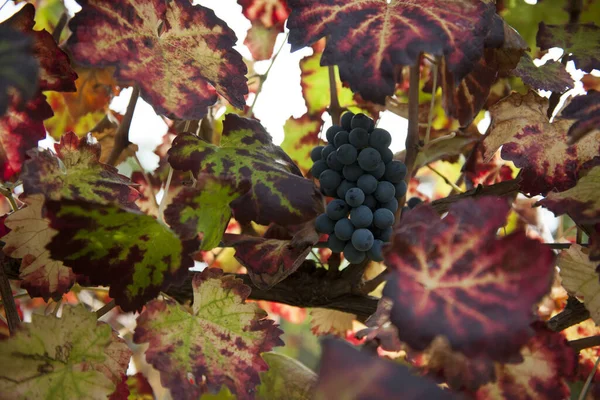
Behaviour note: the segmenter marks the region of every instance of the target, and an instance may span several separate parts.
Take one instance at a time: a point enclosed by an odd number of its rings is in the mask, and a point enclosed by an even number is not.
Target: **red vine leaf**
[[[320,144],[319,137],[320,130],[323,123],[320,117],[311,117],[308,113],[299,118],[291,118],[287,120],[284,126],[284,138],[281,147],[300,168],[306,173],[309,171],[313,163],[310,156],[311,150]]]
[[[528,339],[532,333],[529,326],[533,318],[532,308],[549,290],[553,279],[554,253],[541,243],[527,238],[524,232],[517,232],[501,238],[496,238],[496,233],[504,224],[510,208],[503,198],[485,197],[477,200],[465,199],[452,205],[447,216],[443,220],[431,206],[423,204],[407,213],[394,237],[394,247],[386,254],[386,263],[393,271],[382,294],[392,299],[393,303],[390,319],[398,328],[400,339],[416,350],[423,351],[438,334],[445,336],[453,349],[471,357],[485,355],[496,360],[509,360]],[[418,330],[411,328],[418,325]]]
[[[312,333],[318,336],[329,335],[333,335],[341,337],[345,337],[348,332],[352,330],[353,326],[353,321],[356,320],[357,316],[353,314],[335,310],[320,308],[314,308],[310,310],[310,321]]]
[[[330,0],[317,3],[309,0],[288,0],[292,10],[287,25],[290,30],[289,40],[293,51],[311,44],[323,37],[328,36],[327,44],[321,60],[321,65],[339,65],[341,80],[348,83],[353,92],[357,92],[366,100],[384,104],[385,97],[394,93],[397,76],[396,72],[397,66],[416,65],[419,52],[425,52],[438,56],[446,56],[449,69],[458,83],[473,69],[473,60],[478,60],[483,54],[484,40],[495,12],[495,4],[473,0],[449,1],[419,1],[395,0],[390,2],[383,0],[368,1],[364,0]]]
[[[589,73],[594,69],[600,69],[600,56],[598,55],[600,51],[600,28],[593,23],[583,24],[547,25],[543,22],[540,22],[536,40],[538,46],[542,50],[547,50],[554,47],[559,47],[564,49],[566,55],[570,54],[570,58],[575,62],[575,67]]]
[[[319,400],[341,399],[356,400],[380,400],[397,398],[400,393],[403,400],[432,399],[446,400],[456,398],[452,394],[439,388],[432,380],[412,375],[407,367],[393,362],[381,359],[367,352],[359,352],[348,344],[338,340],[328,338],[322,341],[323,350],[322,351],[319,377],[316,385],[314,399]]]
[[[43,121],[53,115],[52,110],[48,104],[43,94],[40,94],[32,100],[24,104],[10,106],[6,115],[0,117],[0,172],[2,181],[7,181],[21,172],[22,167],[25,160],[27,151],[37,146],[39,141],[45,138],[46,134]]]
[[[297,270],[310,252],[313,243],[308,243],[301,246],[293,246],[292,241],[288,240],[270,239],[244,235],[235,235],[225,234],[223,238],[224,243],[228,246],[232,246],[235,250],[235,257],[241,264],[247,268],[250,277],[255,285],[260,288],[265,290],[269,289]]]
[[[390,323],[390,312],[393,305],[392,301],[388,298],[383,297],[379,300],[376,312],[369,317],[365,323],[367,328],[361,330],[356,333],[356,338],[360,340],[365,339],[368,341],[377,341],[378,344],[383,350],[391,352],[397,352],[403,349],[403,345],[398,338],[398,332],[396,327]]]
[[[249,49],[255,61],[270,59],[278,33],[283,32],[284,23],[290,13],[285,0],[238,0],[238,4],[242,6],[243,15],[251,21],[252,25],[248,32],[244,43]]]
[[[23,8],[2,24],[10,27],[33,38],[33,51],[35,56],[39,63],[39,89],[45,92],[45,90],[74,92],[76,90],[75,83],[77,75],[70,65],[70,61],[66,53],[60,49],[50,33],[44,30],[38,31],[33,30],[34,25],[35,7],[31,4],[26,4]]]
[[[159,0],[80,0],[81,10],[68,24],[73,33],[67,42],[75,60],[83,65],[100,67],[115,66],[117,79],[127,82],[135,81],[140,87],[142,97],[152,105],[158,113],[182,119],[200,119],[206,114],[207,108],[216,102],[218,92],[236,107],[241,108],[245,105],[244,95],[248,93],[245,76],[247,69],[239,53],[233,50],[236,39],[234,32],[209,9],[199,5],[192,5],[189,0],[166,2]]]
[[[256,21],[248,31],[244,43],[249,49],[253,59],[256,61],[269,60],[273,52],[275,43],[280,30],[275,28],[268,28]]]
[[[89,280],[91,285],[103,285],[110,286],[109,294],[124,311],[134,311],[141,310],[144,304],[158,295],[161,290],[187,276],[188,269],[194,265],[190,254],[196,251],[198,244],[197,240],[182,241],[171,231],[152,217],[136,212],[129,212],[116,206],[63,199],[59,201],[46,201],[47,215],[51,222],[50,227],[58,231],[47,246],[53,259],[60,260],[67,266],[72,268],[75,273],[85,275]]]
[[[161,372],[161,384],[170,389],[174,399],[198,399],[202,393],[210,391],[215,393],[225,384],[239,399],[253,399],[257,386],[260,382],[259,373],[267,370],[268,366],[259,353],[270,351],[275,346],[284,345],[279,336],[283,333],[272,320],[266,319],[266,313],[254,303],[245,303],[251,289],[233,276],[224,276],[222,270],[206,269],[192,280],[194,298],[191,311],[179,304],[169,301],[152,301],[138,319],[134,337],[136,343],[150,342],[145,359]]]
[[[496,365],[496,382],[488,384],[477,391],[474,395],[477,400],[526,399],[562,400],[569,397],[570,391],[565,380],[571,377],[576,366],[577,355],[561,334],[548,330],[542,322],[536,322],[534,326],[536,334],[521,351],[522,362],[518,364],[512,364]]]
[[[554,189],[563,191],[575,186],[580,171],[585,170],[599,159],[600,141],[600,131],[587,136],[574,145],[569,146],[567,132],[572,125],[572,121],[560,120],[550,123],[546,115],[548,100],[531,91],[524,95],[514,93],[490,107],[492,121],[490,132],[484,141],[485,150],[484,157],[486,161],[491,159],[496,151],[502,146],[501,157],[512,162],[521,169],[521,190],[531,195],[545,194]]]
[[[243,118],[233,114],[228,114],[223,123],[223,135],[220,147],[206,142],[191,134],[181,134],[175,139],[169,153],[169,162],[175,170],[192,171],[196,177],[202,172],[222,177],[232,177],[238,184],[247,179],[252,185],[249,192],[232,203],[235,217],[239,222],[254,221],[265,226],[273,222],[282,225],[289,225],[301,223],[316,217],[322,207],[321,196],[311,180],[303,178],[299,168],[281,148],[273,144],[270,136],[257,120]]]
[[[489,161],[485,162],[483,156],[482,142],[479,142],[474,148],[464,165],[463,170],[468,183],[473,187],[480,185],[488,186],[497,183],[513,179],[512,170],[501,158],[499,152],[496,152]]]
[[[133,209],[137,208],[135,201],[139,196],[139,192],[132,187],[133,183],[126,177],[118,174],[117,169],[109,165],[100,163],[101,148],[89,134],[84,138],[80,139],[72,131],[61,137],[60,143],[54,145],[57,155],[48,150],[40,150],[36,149],[29,152],[31,159],[26,161],[22,177],[25,195],[41,193],[49,199],[58,200],[62,198],[78,199],[101,203],[117,202],[122,205]]]
[[[580,224],[589,224],[600,223],[600,192],[600,166],[594,166],[586,175],[582,176],[574,187],[563,192],[550,192],[545,199],[541,200],[535,204],[546,207],[557,216],[567,214],[575,221]]]
[[[567,107],[561,112],[561,117],[567,119],[572,119],[576,120],[569,129],[568,134],[570,144],[575,143],[585,136],[594,131],[599,129],[600,125],[600,92],[593,90],[589,90],[586,95],[573,98]]]
[[[165,211],[165,220],[180,237],[186,239],[196,238],[201,231],[202,237],[201,250],[210,250],[218,246],[230,220],[232,215],[230,203],[249,191],[250,184],[247,180],[243,180],[237,185],[234,178],[220,177],[215,177],[208,174],[200,174],[195,188],[182,190]]]
[[[538,67],[534,64],[533,60],[529,54],[525,54],[521,59],[517,66],[513,71],[513,75],[521,78],[524,83],[534,89],[550,91],[557,93],[563,93],[574,87],[574,80],[566,70],[565,66],[559,62],[551,60]]]

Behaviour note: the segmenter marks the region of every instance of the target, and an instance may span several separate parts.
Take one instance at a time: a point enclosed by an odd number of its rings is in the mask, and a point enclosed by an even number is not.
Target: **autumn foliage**
[[[409,399],[600,399],[600,326],[600,27],[600,5],[594,0],[493,1],[481,0],[239,0],[217,10],[188,0],[76,0],[81,9],[61,0],[0,1],[0,399]],[[314,227],[330,200],[313,167],[314,160],[333,170],[337,167],[313,154],[347,113],[364,114],[392,134],[393,159],[405,162],[408,174],[394,182],[404,186],[382,262],[349,263]],[[283,53],[308,51],[297,65],[299,88],[306,107],[302,114],[283,115],[280,139],[255,107]],[[136,142],[132,129],[144,101],[161,124],[143,133],[158,140],[153,151]],[[243,39],[227,17],[247,18],[249,29]],[[293,94],[280,91],[271,108],[291,101]],[[144,154],[157,162],[152,168],[142,161]]]

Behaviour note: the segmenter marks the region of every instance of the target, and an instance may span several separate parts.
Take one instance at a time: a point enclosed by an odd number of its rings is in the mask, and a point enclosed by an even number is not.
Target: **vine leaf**
[[[233,50],[236,39],[234,32],[208,8],[198,5],[192,5],[189,0],[166,2],[159,0],[81,0],[82,9],[68,24],[73,33],[67,43],[75,60],[82,65],[98,67],[116,66],[115,78],[127,82],[134,81],[139,85],[142,97],[154,107],[157,113],[182,119],[200,119],[206,114],[207,108],[216,102],[218,92],[236,107],[241,108],[245,105],[244,97],[248,92],[245,76],[247,69],[240,54]]]
[[[341,337],[345,337],[348,331],[351,331],[353,327],[353,321],[357,319],[356,315],[340,311],[320,308],[314,308],[310,310],[311,322],[311,330],[316,336],[333,335]]]
[[[563,93],[574,87],[574,80],[566,70],[565,66],[559,62],[551,60],[538,67],[534,64],[533,60],[529,54],[524,54],[516,67],[511,74],[521,78],[524,83],[534,89],[539,90],[544,90],[559,93]]]
[[[450,1],[420,1],[396,0],[389,2],[385,0],[366,1],[362,0],[331,0],[317,3],[309,0],[287,0],[292,10],[287,25],[290,30],[289,40],[293,51],[309,45],[326,36],[328,40],[321,61],[321,65],[339,65],[341,81],[348,83],[353,92],[358,92],[364,99],[385,105],[385,97],[394,93],[397,66],[416,65],[419,52],[426,52],[436,56],[446,56],[449,70],[458,84],[473,68],[473,62],[483,55],[484,41],[495,12],[495,4],[472,0]],[[360,25],[355,21],[363,21]]]
[[[318,237],[308,242],[301,245],[294,245],[293,241],[270,238],[257,237],[245,235],[237,235],[225,234],[223,240],[226,245],[235,249],[235,259],[248,269],[248,274],[256,286],[262,289],[268,290],[297,270],[310,252],[312,245],[318,241]]]
[[[564,49],[566,55],[570,54],[570,58],[574,61],[576,68],[589,73],[594,69],[600,69],[600,58],[598,54],[600,51],[600,28],[593,23],[583,24],[553,25],[547,25],[543,22],[540,22],[536,40],[538,46],[543,51],[555,47],[559,47]]]
[[[47,247],[53,259],[60,260],[76,273],[85,275],[92,285],[103,285],[110,286],[109,294],[125,312],[140,310],[147,301],[156,297],[163,288],[186,277],[189,269],[193,266],[193,260],[190,255],[198,248],[198,240],[181,241],[175,234],[152,217],[136,212],[126,211],[114,205],[105,205],[77,200],[63,200],[57,201],[46,201],[47,215],[51,222],[50,227],[58,231]]]
[[[397,397],[400,392],[403,400],[432,399],[455,399],[454,395],[439,388],[434,382],[428,379],[412,375],[408,368],[402,365],[382,359],[367,352],[359,352],[348,344],[339,340],[328,338],[322,341],[322,352],[319,377],[316,386],[314,400],[332,399],[383,400]]]
[[[284,24],[290,12],[285,0],[238,0],[237,2],[241,5],[244,16],[250,20],[252,24],[244,43],[249,49],[255,61],[266,60],[271,57],[277,36],[280,33],[284,31]]]
[[[38,94],[34,99],[24,104],[12,104],[8,109],[8,113],[0,118],[0,170],[1,178],[6,181],[19,174],[25,161],[27,151],[37,146],[39,141],[44,139],[46,135],[43,121],[53,115],[53,113],[43,94]]]
[[[0,349],[0,362],[5,366],[11,366],[0,371],[0,390],[5,398],[71,398],[106,399],[116,388],[127,369],[132,352],[107,323],[97,322],[96,313],[90,313],[82,306],[73,307],[65,306],[62,312],[62,318],[33,314],[31,324],[22,324],[23,329],[4,341]]]
[[[598,279],[598,275],[595,270],[598,263],[590,261],[588,254],[584,253],[583,248],[577,244],[572,244],[570,248],[562,251],[559,255],[557,264],[560,268],[560,275],[563,287],[573,295],[582,297],[585,303],[586,308],[590,313],[592,319],[600,326],[600,297],[597,296],[600,292],[600,283]]]
[[[76,90],[75,81],[77,78],[77,73],[72,69],[69,58],[65,52],[59,47],[50,33],[45,30],[37,31],[33,30],[35,22],[35,7],[28,3],[10,18],[2,23],[25,34],[33,39],[33,51],[39,63],[39,90],[45,90],[74,92]]]
[[[266,319],[266,313],[255,304],[245,302],[251,289],[233,276],[224,276],[222,271],[217,269],[206,269],[201,273],[195,275],[192,282],[194,297],[191,313],[182,305],[169,301],[154,301],[148,304],[145,311],[139,317],[134,336],[135,343],[150,342],[145,359],[161,372],[161,384],[170,389],[174,398],[185,399],[198,399],[201,394],[207,391],[217,392],[223,383],[240,399],[252,399],[256,390],[256,386],[260,383],[259,372],[267,370],[268,366],[259,353],[270,351],[275,346],[284,345],[279,337],[282,332],[272,320]]]
[[[303,171],[307,172],[311,169],[313,162],[310,156],[311,150],[320,144],[319,135],[322,124],[320,117],[312,117],[308,113],[299,118],[291,118],[287,120],[284,126],[284,138],[281,147]]]
[[[497,230],[504,225],[510,208],[504,198],[484,197],[480,199],[465,199],[451,205],[448,215],[443,220],[429,204],[420,205],[403,218],[400,228],[395,231],[394,246],[386,255],[386,263],[393,271],[383,291],[383,295],[392,299],[391,322],[398,327],[399,338],[415,350],[422,351],[439,335],[445,336],[453,349],[471,357],[484,355],[494,360],[506,361],[517,352],[532,334],[529,325],[533,320],[532,307],[549,291],[553,277],[554,256],[551,250],[536,240],[528,239],[524,232],[516,232],[500,238],[495,237]],[[419,325],[419,330],[410,329]]]
[[[379,301],[377,307],[376,312],[369,317],[365,322],[366,328],[356,332],[356,338],[360,340],[364,338],[368,341],[376,341],[377,343],[383,350],[391,352],[398,352],[404,349],[404,345],[399,341],[397,329],[394,325],[390,323],[390,312],[393,305],[392,301],[388,298],[383,297]]]
[[[175,170],[192,171],[196,177],[202,172],[222,177],[232,177],[238,185],[244,180],[250,181],[251,187],[249,192],[232,203],[235,218],[242,223],[252,221],[265,225],[275,222],[281,225],[299,224],[315,217],[322,209],[321,196],[311,180],[303,178],[299,169],[290,158],[280,147],[273,144],[270,136],[257,120],[243,118],[233,114],[228,114],[223,123],[223,134],[220,147],[208,143],[191,134],[181,134],[173,142],[172,148],[168,151],[170,164]]]
[[[261,383],[258,389],[258,398],[261,400],[277,400],[281,399],[292,400],[307,400],[312,398],[312,391],[317,379],[316,374],[310,369],[296,360],[283,354],[269,352],[262,355],[263,359],[267,362],[269,368],[267,372],[262,372],[260,377]]]
[[[571,377],[576,366],[577,355],[560,333],[553,332],[546,328],[542,322],[536,322],[534,326],[536,334],[521,351],[522,362],[517,364],[496,365],[497,380],[482,387],[473,396],[477,400],[518,398],[522,398],[559,399],[569,398],[570,390],[565,379]]]
[[[36,93],[38,86],[38,63],[33,55],[32,48],[32,39],[13,29],[0,23],[0,112],[0,116],[4,115],[12,101],[11,91],[15,90],[22,101],[26,101],[32,98]]]
[[[181,238],[190,239],[197,237],[199,232],[203,233],[200,250],[210,250],[218,246],[230,220],[232,215],[230,203],[250,190],[250,182],[244,179],[237,185],[234,179],[223,177],[215,177],[208,174],[202,174],[198,176],[198,180],[195,188],[182,190],[165,211],[165,220]]]
[[[50,258],[50,253],[45,247],[58,232],[49,227],[50,221],[42,216],[44,198],[40,195],[34,195],[25,199],[28,205],[15,212],[7,217],[5,225],[12,230],[1,239],[4,243],[3,252],[10,257],[23,259],[20,270],[21,287],[27,290],[31,297],[42,297],[46,302],[50,298],[59,299],[69,290],[77,278],[70,268],[65,267],[62,262]]]
[[[22,177],[25,195],[42,194],[48,199],[57,200],[63,198],[84,200],[101,203],[115,202],[135,210],[135,200],[140,196],[138,191],[132,187],[133,183],[126,177],[119,174],[116,168],[99,162],[101,151],[100,146],[90,134],[81,139],[71,131],[62,137],[60,142],[55,145],[56,154],[48,150],[34,149],[29,152],[30,160],[25,162]]]
[[[492,121],[490,132],[484,141],[485,150],[484,161],[490,160],[498,149],[502,146],[501,157],[512,162],[521,169],[521,190],[531,195],[545,194],[553,189],[563,191],[575,186],[579,172],[586,169],[597,161],[600,148],[600,132],[586,136],[575,145],[569,147],[567,132],[572,125],[572,121],[560,120],[550,123],[546,115],[548,100],[531,91],[524,95],[514,93],[490,107]]]
[[[600,92],[593,90],[588,90],[587,94],[583,96],[578,96],[571,100],[568,106],[561,112],[561,117],[567,119],[572,119],[576,120],[569,129],[568,134],[570,144],[575,143],[585,136],[594,131],[599,129],[600,125]]]
[[[501,158],[499,152],[494,153],[490,160],[485,163],[483,157],[484,151],[482,148],[482,142],[478,142],[472,152],[467,159],[463,167],[465,177],[472,187],[476,187],[480,185],[488,186],[497,183],[513,179],[512,170]]]
[[[582,224],[589,224],[600,223],[600,199],[598,195],[600,192],[600,166],[594,166],[587,174],[580,178],[574,187],[563,192],[550,192],[546,198],[537,202],[536,205],[540,205],[545,207],[552,211],[556,216],[560,215],[567,214],[575,221]]]

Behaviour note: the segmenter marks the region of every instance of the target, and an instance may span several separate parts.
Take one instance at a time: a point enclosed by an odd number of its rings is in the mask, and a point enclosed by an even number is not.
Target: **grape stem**
[[[59,44],[62,32],[68,21],[68,14],[65,10],[65,12],[63,12],[52,33],[53,38],[57,44],[58,42]]]
[[[427,146],[430,141],[430,135],[434,112],[436,95],[438,80],[438,64],[439,58],[436,58],[436,60],[433,64],[434,71],[433,72],[433,82],[432,95],[431,99],[427,125],[426,135],[424,141],[424,145]]]
[[[341,108],[338,97],[336,77],[335,68],[334,66],[328,66],[329,75],[330,99],[330,106],[328,111],[332,118],[332,124],[335,125],[340,123],[341,119],[342,108]]]
[[[134,85],[132,94],[127,107],[126,112],[121,123],[118,128],[114,138],[114,146],[108,158],[107,163],[108,165],[115,166],[121,154],[130,144],[129,137],[129,132],[133,116],[139,96],[140,90],[138,85]]]
[[[444,180],[445,183],[453,188],[453,190],[459,193],[464,193],[464,191],[459,187],[442,174],[437,170],[434,168],[429,164],[427,164],[427,167],[433,172],[437,175]]]
[[[369,281],[365,282],[361,287],[361,292],[367,295],[377,288],[381,284],[386,281],[390,271],[387,268],[384,270],[378,275],[374,278]]]

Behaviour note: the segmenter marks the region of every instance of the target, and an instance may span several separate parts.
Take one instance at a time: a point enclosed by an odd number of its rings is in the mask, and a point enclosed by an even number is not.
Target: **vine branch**
[[[329,74],[329,78],[330,98],[331,98],[330,103],[329,112],[331,116],[333,125],[339,124],[341,119],[342,109],[339,102],[335,72],[335,66],[329,66],[328,69]]]
[[[117,130],[114,140],[114,146],[107,160],[107,164],[114,166],[122,152],[130,145],[129,136],[129,132],[135,109],[140,92],[138,85],[135,85],[124,116],[122,121]]]
[[[0,252],[0,264],[3,268],[0,268],[0,294],[2,297],[3,304],[6,315],[7,324],[11,335],[18,328],[20,321],[15,301],[12,294],[12,290],[10,284],[7,274],[4,269],[5,259],[5,254]]]

